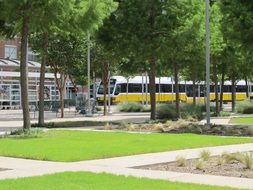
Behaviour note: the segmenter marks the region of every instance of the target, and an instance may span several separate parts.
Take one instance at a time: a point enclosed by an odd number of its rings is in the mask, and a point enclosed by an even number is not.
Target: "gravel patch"
[[[178,162],[173,162],[163,163],[151,165],[136,167],[139,169],[155,170],[166,171],[171,171],[185,173],[202,174],[206,174],[219,176],[223,176],[236,177],[253,179],[253,169],[246,169],[244,164],[238,161],[234,160],[227,163],[220,164],[219,161],[220,158],[217,155],[216,157],[212,157],[207,161],[203,161],[203,169],[196,169],[196,163],[197,163],[199,159],[192,159],[186,160],[185,165],[186,166],[178,166]]]

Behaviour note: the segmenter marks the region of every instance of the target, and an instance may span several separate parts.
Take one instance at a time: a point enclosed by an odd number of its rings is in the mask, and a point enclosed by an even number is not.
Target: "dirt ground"
[[[204,174],[214,175],[221,176],[227,176],[234,177],[249,178],[253,179],[253,169],[246,169],[244,165],[238,161],[234,160],[228,163],[224,163],[220,165],[218,157],[211,157],[208,161],[204,161],[203,164],[203,168],[201,169],[196,169],[196,164],[199,160],[197,159],[186,160],[186,162],[185,166],[178,166],[178,163],[176,162],[163,163],[159,164],[137,167],[140,169],[157,170],[164,171],[172,171],[185,173]]]

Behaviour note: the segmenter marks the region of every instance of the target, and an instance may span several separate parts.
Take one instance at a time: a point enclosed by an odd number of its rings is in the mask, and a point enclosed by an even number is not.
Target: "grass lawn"
[[[97,174],[85,172],[67,172],[44,176],[10,180],[6,180],[0,181],[0,189],[3,190],[52,190],[186,190],[230,190],[233,188],[218,187],[202,185],[181,183],[170,182],[161,180],[153,180],[142,178],[128,177],[120,176],[116,176],[108,174]]]
[[[118,133],[112,132],[84,132],[78,131],[56,130],[52,130],[41,134],[36,138],[4,138],[0,139],[0,155],[3,156],[19,157],[26,158],[43,160],[62,161],[66,161],[66,162],[104,158],[145,153],[164,151],[201,147],[221,145],[245,143],[253,142],[253,138],[224,137],[189,134],[138,134],[119,132]]]
[[[230,123],[237,124],[252,124],[253,126],[253,117],[234,117],[236,118],[232,118],[230,121]]]

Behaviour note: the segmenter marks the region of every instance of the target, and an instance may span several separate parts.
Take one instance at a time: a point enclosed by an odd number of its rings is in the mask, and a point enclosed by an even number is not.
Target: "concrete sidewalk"
[[[139,123],[147,121],[150,117],[150,113],[141,113],[137,112],[139,113],[115,113],[111,115],[104,116],[100,114],[96,114],[92,117],[88,117],[82,116],[82,117],[62,118],[58,118],[46,119],[45,121],[46,123],[53,122],[80,121],[91,121],[110,122],[126,122]],[[21,120],[12,120],[11,117],[9,121],[2,121],[0,118],[0,131],[7,131],[13,129],[21,128],[23,124],[23,121]],[[37,120],[32,120],[31,123],[37,123]]]
[[[157,153],[153,153],[129,156],[112,158],[95,160],[76,162],[71,163],[55,162],[41,161],[22,159],[4,157],[0,157],[0,168],[7,168],[11,170],[0,171],[0,179],[6,179],[22,177],[35,176],[67,171],[88,171],[98,173],[104,172],[117,175],[122,175],[140,177],[144,177],[152,179],[160,179],[181,182],[185,182],[212,185],[233,187],[236,188],[253,189],[253,179],[207,175],[184,173],[165,171],[158,171],[138,169],[134,168],[135,167],[166,162],[175,161],[176,157],[182,155],[189,159],[199,157],[199,153],[203,150],[210,150],[213,155],[218,155],[225,151],[230,153],[241,151],[253,151],[253,143],[248,144],[232,145],[223,146],[191,149]]]
[[[210,122],[211,124],[220,125],[232,125],[229,123],[231,119],[230,117],[221,117],[219,118],[211,118]],[[204,119],[200,121],[200,124],[204,125],[206,123],[206,119]]]

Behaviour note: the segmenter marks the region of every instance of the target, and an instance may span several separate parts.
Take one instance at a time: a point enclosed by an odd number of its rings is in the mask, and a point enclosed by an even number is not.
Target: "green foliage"
[[[198,105],[188,104],[184,104],[182,105],[181,106],[181,117],[185,119],[189,118],[187,117],[192,117],[192,118],[200,120],[203,119],[204,116],[203,111],[204,113],[203,109],[203,105]]]
[[[236,110],[238,113],[247,114],[252,114],[253,112],[253,102],[248,100],[243,101],[237,102],[236,106]]]
[[[181,104],[180,111],[181,116],[183,119],[187,119],[191,118],[199,120],[203,119],[203,118],[205,115],[206,108],[205,105],[199,104],[195,105],[191,104]],[[174,104],[162,104],[157,106],[157,118],[160,119],[173,119],[171,120],[177,119],[176,115],[175,106]],[[215,108],[211,106],[211,110],[212,112]]]
[[[157,106],[156,114],[157,118],[157,119],[168,120],[173,120],[177,119],[176,111],[175,109],[175,105],[173,104],[161,104]]]
[[[136,102],[125,102],[127,103],[123,103],[119,105],[119,110],[122,112],[142,112],[144,110],[144,106],[140,103]]]
[[[43,132],[43,130],[39,128],[33,128],[29,130],[19,129],[12,131],[11,132],[9,136],[5,136],[8,137],[23,138],[35,138],[40,136]]]

